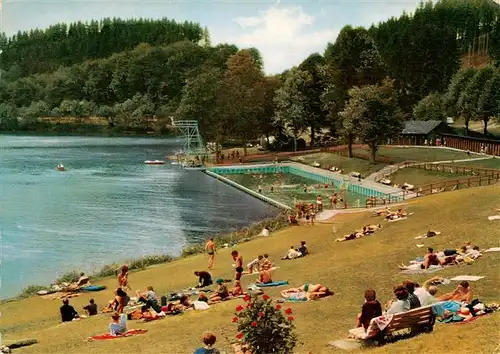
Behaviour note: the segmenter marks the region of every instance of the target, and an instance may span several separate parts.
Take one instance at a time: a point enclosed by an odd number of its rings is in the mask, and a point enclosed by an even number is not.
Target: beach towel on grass
[[[462,276],[457,276],[453,278],[449,279],[451,280],[456,281],[476,281],[481,279],[485,277],[483,276],[478,276],[460,275]]]
[[[489,216],[488,219],[490,221],[496,220],[500,220],[500,215],[495,215],[493,216]]]
[[[431,238],[437,236],[441,234],[441,232],[436,232],[435,236],[428,237],[427,234],[425,234],[415,237],[415,239],[420,239]]]
[[[401,273],[406,274],[424,274],[433,273],[441,270],[446,268],[447,267],[437,266],[431,266],[427,269],[423,269],[411,270],[413,269],[402,270]]]
[[[114,336],[109,333],[93,336],[88,338],[88,340],[103,340],[114,339],[132,336],[134,335],[143,334],[147,332],[147,330],[143,329],[130,329],[125,333],[121,335],[116,335]]]
[[[255,284],[255,286],[260,287],[273,287],[285,285],[288,285],[288,281],[277,281],[273,282],[264,284]]]
[[[500,252],[500,247],[492,247],[494,248],[490,248],[482,252],[485,252],[483,253],[494,252]]]

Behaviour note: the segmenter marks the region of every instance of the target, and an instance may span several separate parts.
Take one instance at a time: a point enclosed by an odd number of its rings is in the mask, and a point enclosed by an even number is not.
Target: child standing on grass
[[[216,335],[210,332],[207,332],[203,334],[201,338],[204,344],[204,347],[197,348],[194,352],[194,354],[220,354],[219,350],[213,347],[216,341]]]

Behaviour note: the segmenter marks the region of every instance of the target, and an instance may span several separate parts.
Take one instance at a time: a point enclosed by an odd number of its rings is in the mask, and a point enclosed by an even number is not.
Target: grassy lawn
[[[500,136],[500,122],[491,119],[488,125],[488,130],[489,134],[494,135],[497,140]],[[480,134],[478,135],[483,135],[483,121],[471,121],[469,124],[469,130],[473,132]],[[460,130],[464,130],[464,119],[457,119],[453,125],[453,127]],[[486,138],[492,138],[490,136]]]
[[[301,156],[299,160],[295,156],[292,160],[301,162],[310,165],[315,162],[321,164],[321,168],[330,169],[333,165],[343,170],[347,174],[354,171],[361,173],[363,178],[381,169],[387,165],[384,163],[378,162],[373,164],[366,160],[357,158],[350,159],[334,153],[317,153]]]
[[[425,185],[430,183],[439,182],[447,180],[460,178],[461,179],[465,178],[466,176],[443,172],[431,171],[421,169],[411,168],[405,168],[399,170],[395,173],[390,176],[392,184],[396,184],[400,185],[406,182],[415,186],[420,186]]]
[[[478,160],[474,161],[460,162],[456,163],[456,165],[461,166],[467,166],[479,168],[481,168],[500,169],[500,158],[490,158],[492,159]]]
[[[483,249],[498,246],[498,221],[487,221],[487,216],[494,214],[493,208],[499,208],[500,188],[486,187],[439,194],[411,201],[406,210],[415,213],[404,222],[384,223],[384,228],[372,236],[359,240],[337,243],[333,239],[367,223],[383,222],[369,212],[339,216],[335,221],[338,232],[332,235],[332,223],[319,224],[313,227],[301,226],[289,228],[273,234],[268,238],[256,240],[237,246],[246,261],[266,251],[279,267],[273,276],[275,280],[289,280],[291,286],[298,286],[307,282],[321,282],[335,291],[335,296],[320,301],[290,305],[295,314],[300,344],[295,353],[336,353],[341,351],[327,346],[328,341],[345,338],[348,330],[355,325],[355,317],[363,303],[364,290],[370,287],[374,288],[381,303],[385,303],[391,296],[393,286],[409,278],[421,282],[433,275],[448,277],[459,275],[483,275],[484,279],[471,283],[476,297],[487,302],[500,301],[500,286],[498,272],[500,253],[486,254],[470,266],[452,267],[430,275],[402,275],[396,265],[424,254],[424,248],[417,248],[414,237],[432,229],[443,232],[437,237],[419,242],[438,250],[457,247],[469,240]],[[229,350],[227,338],[233,339],[237,331],[231,323],[232,313],[241,300],[235,300],[214,306],[209,311],[191,312],[149,323],[129,323],[129,328],[144,328],[150,330],[145,335],[108,341],[85,342],[88,336],[106,332],[110,317],[105,315],[67,324],[59,324],[59,301],[32,298],[0,305],[1,329],[5,340],[36,338],[40,343],[15,352],[27,353],[191,353],[199,344],[199,335],[206,330],[214,331],[218,337],[217,348]],[[498,344],[498,337],[494,333],[500,324],[500,314],[496,313],[463,325],[437,323],[434,332],[366,351],[373,353],[450,353],[458,346],[463,353],[492,353]],[[207,257],[200,255],[130,274],[130,284],[135,290],[152,284],[159,294],[195,285],[196,279],[191,272],[206,268]],[[110,289],[94,294],[85,294],[70,301],[78,311],[92,296],[100,306],[111,298],[115,279],[108,279],[101,282]],[[214,277],[233,277],[230,249],[222,249],[217,254]],[[297,245],[301,239],[307,240],[312,255],[293,261],[279,261],[280,256],[293,244]],[[456,283],[440,287],[439,293],[452,290]],[[266,293],[276,297],[282,288],[272,288]],[[242,277],[244,284],[249,284],[251,277]]]
[[[389,159],[394,163],[397,163],[405,161],[418,161],[427,162],[440,161],[464,159],[468,157],[465,152],[462,152],[445,149],[422,148],[416,147],[410,147],[406,148],[402,147],[394,147],[382,146],[377,154]],[[366,149],[355,149],[355,154],[363,154],[368,156],[370,152]]]

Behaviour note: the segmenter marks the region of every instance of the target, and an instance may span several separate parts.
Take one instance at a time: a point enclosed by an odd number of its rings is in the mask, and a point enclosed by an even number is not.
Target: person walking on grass
[[[205,246],[205,251],[207,252],[209,259],[208,265],[208,269],[211,270],[213,268],[215,257],[215,252],[216,250],[214,240],[213,238],[210,238],[207,242]]]

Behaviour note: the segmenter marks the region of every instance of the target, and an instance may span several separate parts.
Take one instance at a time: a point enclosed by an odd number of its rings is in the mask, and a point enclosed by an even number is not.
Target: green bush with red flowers
[[[244,297],[245,304],[236,307],[235,317],[231,321],[237,325],[238,333],[236,337],[242,342],[249,346],[253,354],[268,354],[272,353],[285,354],[291,354],[296,345],[297,338],[294,332],[295,327],[293,323],[294,318],[291,308],[282,309],[281,305],[273,303],[269,296],[265,295],[261,296],[250,296],[248,295]]]

